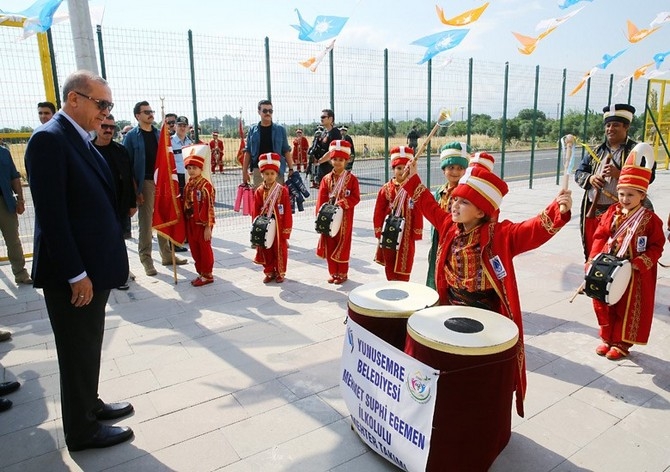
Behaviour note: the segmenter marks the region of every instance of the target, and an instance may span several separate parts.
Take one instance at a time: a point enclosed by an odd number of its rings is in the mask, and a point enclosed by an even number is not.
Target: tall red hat
[[[633,147],[622,168],[617,185],[617,189],[624,187],[636,189],[646,193],[652,176],[652,170],[654,162],[653,149],[648,143],[639,143]]]
[[[337,158],[341,158],[347,160],[350,158],[351,150],[351,145],[348,141],[344,140],[335,140],[330,143],[329,150],[329,154],[331,159]]]
[[[273,170],[278,173],[279,173],[281,162],[281,156],[276,153],[266,153],[259,156],[259,169],[261,173],[267,170]]]
[[[492,218],[499,209],[502,199],[508,192],[508,186],[502,179],[482,166],[471,166],[466,169],[465,173],[452,193],[452,197],[460,197],[468,200],[488,216]]]
[[[495,161],[494,157],[490,154],[485,152],[476,152],[470,160],[470,166],[482,166],[491,172],[493,171]]]
[[[414,152],[412,148],[405,146],[398,146],[391,149],[390,151],[391,167],[393,168],[400,165],[406,165],[414,155]]]

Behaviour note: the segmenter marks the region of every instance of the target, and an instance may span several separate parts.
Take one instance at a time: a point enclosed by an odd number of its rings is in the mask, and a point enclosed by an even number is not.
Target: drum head
[[[352,290],[349,295],[348,306],[354,312],[367,316],[385,318],[407,318],[418,310],[435,305],[438,301],[439,295],[434,289],[418,283],[398,281],[381,281],[362,285]]]
[[[621,261],[621,265],[615,268],[611,275],[612,280],[608,287],[607,302],[610,306],[616,304],[624,294],[629,284],[632,271],[632,267],[628,260]]]
[[[496,354],[507,350],[516,345],[519,335],[518,328],[514,322],[500,314],[490,311],[472,307],[460,306],[439,306],[424,309],[415,313],[409,318],[407,327],[408,333],[416,342],[436,350],[452,354],[474,356]]]
[[[329,235],[332,237],[336,236],[339,232],[343,219],[343,211],[340,206],[336,206],[335,212],[333,213],[330,228]]]
[[[269,221],[266,231],[265,235],[264,246],[266,249],[270,249],[272,247],[275,240],[276,232],[276,221],[274,218]]]

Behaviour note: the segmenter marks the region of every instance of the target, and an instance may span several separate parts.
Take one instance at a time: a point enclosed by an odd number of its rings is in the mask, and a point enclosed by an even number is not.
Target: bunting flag
[[[557,27],[566,21],[573,17],[586,7],[582,7],[562,17],[549,19],[540,21],[536,26],[536,31],[544,30],[548,30],[548,29]]]
[[[7,12],[0,9],[0,24],[5,21],[13,21],[18,22],[23,21],[24,38],[28,37],[34,34],[46,32],[50,28],[54,22],[54,15],[56,11],[60,6],[63,0],[37,0],[34,4],[22,11],[18,12]],[[59,20],[67,19],[67,14]]]
[[[649,68],[655,64],[652,62],[644,65],[635,70],[632,75],[634,80],[637,80],[646,75]]]
[[[339,34],[350,17],[325,16],[321,15],[317,16],[312,26],[303,19],[298,9],[294,9],[298,16],[299,25],[290,25],[299,32],[298,39],[303,41],[318,42],[324,41],[335,37]]]
[[[311,57],[305,61],[299,62],[299,64],[308,69],[312,72],[316,72],[317,68],[326,56],[333,48],[336,40],[334,38],[325,49],[316,56]]]
[[[447,20],[444,15],[444,9],[438,5],[436,5],[436,9],[439,20],[445,25],[454,26],[464,26],[477,21],[489,5],[489,1],[477,8],[469,10],[454,17]]]
[[[637,43],[658,30],[660,26],[653,27],[653,28],[639,30],[630,20],[627,20],[627,26],[628,30],[627,34],[627,38],[630,43]]]
[[[601,69],[606,69],[612,61],[613,61],[625,52],[627,51],[627,48],[621,50],[617,52],[613,55],[605,54],[602,56],[603,62],[595,66]]]
[[[186,231],[183,213],[182,197],[180,193],[174,155],[172,150],[170,137],[167,125],[164,120],[160,133],[154,173],[154,180],[156,187],[152,222],[152,226],[159,234],[177,245],[183,245],[186,238]]]
[[[456,29],[454,30],[449,30],[420,38],[410,44],[412,45],[423,46],[427,48],[423,58],[418,64],[422,64],[433,58],[436,55],[446,50],[451,49],[459,45],[469,31],[469,29]]]
[[[583,1],[593,2],[593,0],[564,0],[562,4],[559,4],[559,8],[564,9],[566,9],[574,5]]]
[[[512,33],[522,45],[523,47],[518,48],[519,52],[525,55],[529,55],[534,52],[540,40],[541,40],[547,36],[557,28],[555,27],[551,27],[536,37],[531,37],[523,35],[519,33],[513,32]]]
[[[670,22],[670,11],[668,12],[660,12],[650,24],[650,28],[655,28],[653,27],[659,26],[667,22]]]
[[[243,165],[244,155],[244,148],[246,147],[245,140],[245,136],[243,127],[242,114],[242,109],[240,109],[240,114],[238,122],[238,131],[240,139],[240,144],[238,149],[236,158],[241,167]]]
[[[653,59],[655,63],[656,69],[659,69],[662,64],[667,56],[670,55],[670,51],[669,51],[662,53],[658,53],[653,56]]]
[[[571,96],[575,95],[586,83],[590,77],[591,77],[598,71],[598,67],[595,67],[585,74],[577,85],[569,94]]]
[[[616,90],[613,94],[613,98],[615,98],[628,86],[629,86],[630,81],[633,77],[631,74],[623,79],[616,83]]]

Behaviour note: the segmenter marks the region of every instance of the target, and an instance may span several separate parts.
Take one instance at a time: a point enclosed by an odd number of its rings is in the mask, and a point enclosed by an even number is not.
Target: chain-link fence
[[[135,103],[145,99],[159,112],[185,115],[202,127],[201,139],[208,141],[214,128],[225,137],[226,175],[216,175],[218,229],[249,225],[248,218],[239,218],[231,209],[242,173],[235,159],[238,145],[237,120],[241,113],[245,128],[258,120],[256,105],[259,99],[272,98],[275,121],[287,127],[290,142],[297,127],[304,128],[308,137],[317,126],[321,109],[333,107],[338,125],[347,125],[358,153],[353,173],[361,173],[365,204],[373,205],[371,197],[389,177],[388,162],[384,159],[390,146],[406,144],[406,132],[416,123],[424,137],[432,127],[440,107],[449,109],[453,126],[440,131],[429,148],[425,179],[431,185],[441,184],[443,180],[435,152],[443,142],[455,140],[467,141],[478,150],[493,150],[498,160],[496,171],[518,185],[532,185],[535,178],[556,176],[560,157],[555,139],[564,133],[563,118],[570,113],[579,113],[585,130],[566,130],[593,139],[602,139],[601,125],[590,136],[585,123],[600,115],[601,107],[613,101],[631,103],[642,112],[645,108],[646,81],[631,82],[615,96],[620,78],[603,74],[594,76],[576,96],[567,95],[582,77],[582,72],[453,58],[449,63],[417,65],[416,54],[336,47],[312,73],[298,63],[319,54],[325,46],[312,43],[231,38],[193,34],[189,32],[132,30],[116,28],[98,28],[97,42],[101,71],[111,85],[115,104],[113,112],[118,124],[136,124],[132,111]],[[39,125],[35,105],[45,98],[36,39],[18,40],[19,30],[0,27],[0,83],[4,105],[0,110],[0,135],[8,143],[17,166],[24,176],[23,155],[29,132]],[[59,83],[76,68],[71,32],[66,24],[52,27],[54,62]],[[22,239],[29,250],[34,222],[31,207],[20,218]],[[532,135],[530,140],[512,121],[523,110],[533,110],[535,118],[528,126]],[[363,161],[363,144],[371,150],[368,161]],[[489,119],[489,128],[478,130],[477,123]],[[0,259],[6,250],[0,241]],[[312,218],[309,206],[303,217]],[[542,134],[534,121],[541,120]]]

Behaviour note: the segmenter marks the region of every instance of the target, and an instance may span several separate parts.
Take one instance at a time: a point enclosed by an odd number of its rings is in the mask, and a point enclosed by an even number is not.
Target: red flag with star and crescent
[[[171,139],[165,122],[161,129],[154,173],[154,180],[156,187],[152,222],[152,226],[159,234],[177,245],[183,245],[186,238],[186,231],[183,210],[182,198],[179,187],[174,155],[171,145]]]

